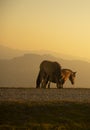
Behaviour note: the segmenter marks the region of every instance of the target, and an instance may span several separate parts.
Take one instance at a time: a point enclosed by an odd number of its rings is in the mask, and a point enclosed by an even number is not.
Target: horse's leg
[[[39,72],[36,82],[36,88],[40,88],[40,81],[41,83],[40,76],[40,72]]]
[[[58,79],[55,75],[56,87],[59,88],[60,88],[60,84]]]
[[[50,88],[50,81],[48,81],[48,88]]]
[[[40,70],[36,81],[36,88],[40,88],[41,79],[40,72]]]
[[[62,80],[62,89],[63,87],[63,86],[66,80],[64,77]]]
[[[60,88],[58,89],[63,88],[62,82],[57,79],[56,80],[56,84],[57,88]]]
[[[63,86],[61,83],[56,83],[58,89],[59,87],[59,89],[64,87]]]
[[[60,84],[60,88],[63,88],[63,84]]]
[[[47,74],[43,80],[42,87],[42,88],[46,88],[47,82],[48,84],[49,76]]]
[[[43,79],[41,84],[41,88],[46,88],[46,83],[47,85],[46,79]]]
[[[42,79],[41,84],[41,88],[44,88],[45,86],[45,79]]]

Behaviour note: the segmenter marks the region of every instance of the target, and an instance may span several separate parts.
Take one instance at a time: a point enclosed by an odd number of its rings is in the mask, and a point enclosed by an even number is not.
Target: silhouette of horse
[[[61,80],[61,66],[58,62],[54,62],[45,60],[43,62],[42,61],[40,65],[40,69],[36,82],[36,88],[41,88],[39,87],[46,88],[46,85],[50,78],[51,77],[55,76],[54,77],[55,83],[57,84],[57,88],[61,88],[62,82],[61,84],[60,78]]]
[[[66,80],[69,79],[70,80],[72,85],[75,83],[76,72],[71,71],[73,70],[67,69],[62,69],[61,72],[61,77],[62,89],[63,87],[63,86]],[[56,81],[53,75],[52,77],[48,78],[48,83],[47,81],[48,85],[48,88],[50,88],[50,82],[56,83]]]

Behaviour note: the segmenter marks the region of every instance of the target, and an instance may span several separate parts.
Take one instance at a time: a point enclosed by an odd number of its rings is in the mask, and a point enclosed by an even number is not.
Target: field
[[[23,88],[19,88],[15,89],[11,88],[4,88],[6,89],[1,88],[0,91],[0,130],[90,130],[90,89],[60,89],[62,90],[54,89],[32,89],[26,88],[28,89]]]

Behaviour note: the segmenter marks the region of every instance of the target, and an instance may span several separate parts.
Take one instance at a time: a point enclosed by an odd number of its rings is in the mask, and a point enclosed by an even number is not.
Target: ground
[[[89,103],[90,98],[85,98],[86,95],[89,95],[89,90],[81,90],[70,90],[72,89],[66,90],[68,89],[62,90],[54,89],[50,90],[32,89],[34,90],[28,89],[12,89],[12,92],[11,89],[5,89],[1,90],[0,107],[0,130],[90,130],[90,101]],[[72,97],[68,95],[72,92],[73,93],[72,100],[68,101]],[[81,98],[79,96],[83,94],[84,91],[84,97],[82,101]],[[75,99],[75,95],[76,93],[81,94]],[[65,99],[64,100],[60,100],[63,99],[59,97],[63,97]],[[53,94],[54,94],[56,93],[56,95],[54,95],[54,98],[53,98]],[[43,97],[39,95],[42,95],[43,92]],[[66,96],[68,100],[65,100],[66,98]],[[80,99],[80,100],[77,101],[77,99]],[[30,99],[28,98],[33,97]],[[20,94],[22,95],[17,95]],[[31,94],[30,96],[28,95]],[[40,101],[39,99],[40,97]]]

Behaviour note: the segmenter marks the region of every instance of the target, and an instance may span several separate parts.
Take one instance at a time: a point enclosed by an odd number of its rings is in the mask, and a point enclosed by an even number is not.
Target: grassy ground
[[[28,102],[1,102],[0,105],[0,130],[38,130],[90,130],[90,104],[84,103],[80,103],[60,102],[46,102],[42,103]]]

